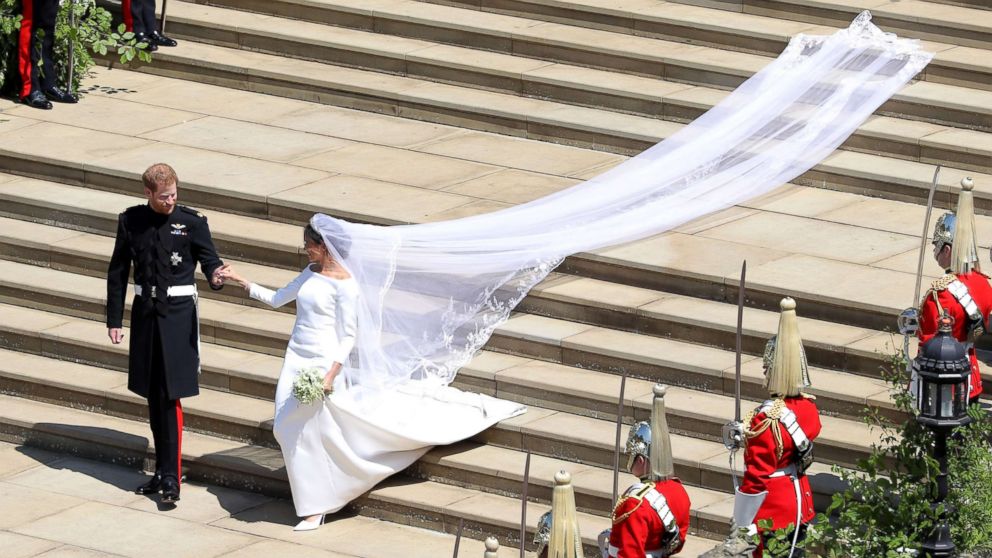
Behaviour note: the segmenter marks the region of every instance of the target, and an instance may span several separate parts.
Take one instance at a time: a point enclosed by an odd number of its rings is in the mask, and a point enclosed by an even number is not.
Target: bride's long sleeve
[[[345,364],[356,342],[357,326],[357,301],[358,291],[355,285],[351,284],[346,288],[339,288],[336,296],[337,300],[336,308],[339,327],[339,343],[333,358],[335,362]]]
[[[250,283],[249,296],[266,304],[276,308],[280,307],[296,299],[298,292],[306,277],[308,270],[305,269],[286,286],[275,291],[254,283]]]

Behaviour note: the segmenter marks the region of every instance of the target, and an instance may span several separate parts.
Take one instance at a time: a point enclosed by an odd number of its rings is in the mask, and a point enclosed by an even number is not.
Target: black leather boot
[[[171,478],[167,478],[162,481],[162,493],[161,502],[165,504],[173,504],[180,500],[180,487],[179,482]]]
[[[161,34],[157,31],[148,34],[148,36],[151,39],[152,43],[158,46],[171,47],[177,46],[177,41],[169,37],[165,36]]]
[[[145,495],[157,493],[162,490],[162,478],[160,474],[156,472],[148,482],[136,488],[135,493],[138,494]]]
[[[153,41],[152,37],[144,33],[135,33],[136,44],[140,44],[144,43],[146,46],[142,49],[153,52],[157,50],[158,48],[157,44]]]
[[[57,87],[52,87],[52,88],[44,92],[45,96],[52,101],[64,103],[77,103],[79,99],[77,95],[61,89]]]
[[[53,108],[52,104],[41,91],[32,91],[28,96],[23,99],[23,103],[31,107],[39,109],[48,110]]]

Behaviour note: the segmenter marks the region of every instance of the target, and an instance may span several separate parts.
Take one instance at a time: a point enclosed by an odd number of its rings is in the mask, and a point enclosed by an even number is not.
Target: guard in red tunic
[[[126,30],[134,33],[136,41],[146,45],[147,50],[154,51],[160,46],[173,47],[178,44],[175,40],[166,36],[160,32],[160,27],[156,20],[155,7],[155,0],[122,0],[121,7]]]
[[[53,57],[56,21],[60,2],[56,0],[22,0],[22,19],[19,31],[18,50],[18,67],[22,83],[19,98],[26,104],[34,108],[52,109],[52,101],[67,103],[76,103],[79,99],[70,92],[60,89],[56,84],[57,71],[55,61]]]
[[[795,525],[793,547],[804,535],[806,526],[815,515],[811,488],[805,472],[813,462],[813,441],[821,431],[819,413],[812,397],[801,392],[810,382],[805,353],[799,335],[795,301],[789,297],[780,301],[781,312],[778,334],[766,347],[766,386],[771,397],[744,418],[746,443],[744,456],[745,472],[735,499],[735,524],[753,531],[758,521],[771,519],[773,531]],[[801,549],[794,549],[792,557],[802,556]]]
[[[708,558],[727,557],[761,556],[763,545],[752,543],[755,534],[768,535],[756,526],[759,521],[770,520],[773,531],[794,525],[791,558],[803,557],[802,549],[795,547],[805,535],[807,525],[815,515],[811,489],[805,472],[813,461],[813,441],[821,430],[819,414],[812,397],[800,391],[810,385],[807,362],[799,334],[795,300],[787,297],[781,301],[781,312],[778,333],[766,346],[764,357],[766,387],[771,397],[743,418],[743,428],[745,473],[735,496],[732,532],[724,543],[703,555]]]
[[[938,330],[938,319],[945,314],[953,318],[952,334],[956,340],[965,344],[972,364],[972,372],[968,397],[975,403],[983,390],[980,370],[973,342],[988,328],[989,315],[992,310],[992,287],[987,276],[980,271],[974,221],[973,182],[967,178],[963,180],[956,213],[946,213],[939,218],[936,224],[933,241],[935,258],[947,274],[933,282],[920,304],[918,337],[921,346],[935,336]],[[914,377],[910,389],[919,398],[917,382]]]
[[[655,385],[653,409],[651,423],[641,422],[632,426],[627,440],[628,470],[641,480],[628,488],[616,503],[613,513],[613,527],[600,535],[599,540],[603,558],[661,558],[678,554],[685,543],[690,521],[690,499],[680,480],[675,475],[664,404],[665,386]]]

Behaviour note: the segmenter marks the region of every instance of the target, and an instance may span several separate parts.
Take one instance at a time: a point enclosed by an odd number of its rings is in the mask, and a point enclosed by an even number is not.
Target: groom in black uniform
[[[124,338],[122,326],[126,291],[132,262],[134,266],[135,297],[132,304],[128,388],[135,393],[147,398],[150,422],[156,454],[156,471],[150,481],[137,489],[138,494],[151,494],[162,491],[162,503],[175,503],[180,498],[182,424],[183,418],[180,398],[198,395],[198,375],[200,363],[197,295],[194,274],[198,262],[212,289],[220,289],[224,285],[217,272],[225,266],[216,253],[205,216],[195,210],[177,204],[178,182],[175,172],[169,165],[159,163],[148,168],[142,176],[147,204],[131,207],[119,215],[115,246],[108,270],[107,291],[107,320],[108,334],[113,344],[120,344]]]

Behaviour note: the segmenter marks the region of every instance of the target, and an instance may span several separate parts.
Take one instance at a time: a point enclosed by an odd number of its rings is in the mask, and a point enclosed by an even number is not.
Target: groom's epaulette
[[[183,211],[189,214],[194,215],[202,220],[206,221],[206,216],[197,210],[183,205],[179,205],[178,208]]]
[[[121,215],[129,215],[135,212],[144,208],[148,208],[146,204],[132,206],[128,208],[121,212]]]

